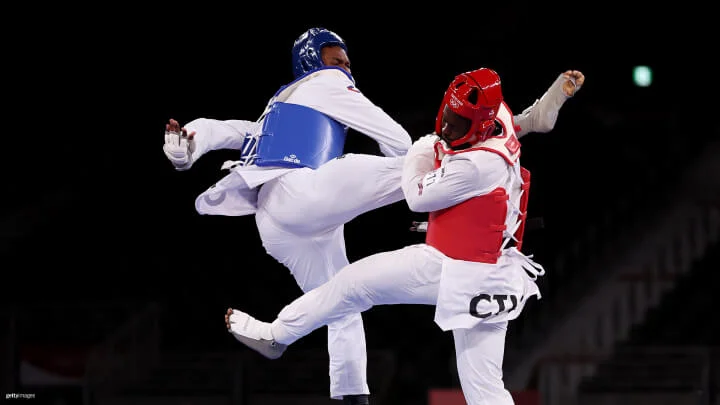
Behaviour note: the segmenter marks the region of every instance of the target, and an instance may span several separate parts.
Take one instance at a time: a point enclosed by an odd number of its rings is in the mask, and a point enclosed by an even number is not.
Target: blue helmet
[[[326,46],[331,45],[336,45],[342,47],[347,53],[347,48],[342,38],[333,32],[323,28],[311,28],[300,36],[294,43],[292,51],[292,59],[293,71],[295,78],[314,70],[322,67],[323,63],[321,57],[321,49]]]

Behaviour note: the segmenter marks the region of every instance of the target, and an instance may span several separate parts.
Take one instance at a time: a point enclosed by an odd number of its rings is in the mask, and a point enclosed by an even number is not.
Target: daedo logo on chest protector
[[[299,160],[295,154],[290,154],[290,156],[285,156],[283,157],[283,161],[290,162],[298,164],[301,163],[300,158]]]

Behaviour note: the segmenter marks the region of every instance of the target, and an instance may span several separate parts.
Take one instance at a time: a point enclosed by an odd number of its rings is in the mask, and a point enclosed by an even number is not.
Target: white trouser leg
[[[272,327],[273,337],[280,343],[289,344],[308,334],[317,328],[352,314],[360,313],[375,305],[394,304],[419,304],[434,305],[437,299],[438,288],[442,267],[442,255],[434,249],[423,244],[411,246],[398,250],[376,254],[360,260],[345,267],[327,283],[305,294],[284,308],[273,323]]]
[[[336,271],[348,264],[346,253],[342,225],[324,234],[313,236],[298,236],[284,231],[277,226],[272,219],[261,210],[256,213],[256,223],[266,251],[290,270],[302,290],[306,292],[321,285],[330,279]],[[328,325],[328,349],[330,361],[329,368],[331,397],[339,399],[346,395],[369,394],[366,373],[367,359],[365,335],[361,314],[355,313],[343,317]]]
[[[456,354],[458,373],[464,396],[468,405],[513,405],[514,402],[510,394],[504,387],[502,370],[507,322],[488,324],[481,324],[472,329],[459,329],[453,330]]]
[[[348,154],[341,158],[331,160],[317,169],[298,169],[263,185],[259,195],[259,203],[275,220],[284,229],[299,235],[309,235],[327,231],[348,222],[359,215],[404,199],[400,184],[404,157],[385,157],[356,154]]]
[[[348,264],[343,235],[343,225],[363,213],[404,199],[400,185],[403,157],[388,157],[348,154],[341,158],[334,159],[315,170],[301,169],[293,171],[263,185],[258,195],[258,208],[256,218],[263,244],[269,254],[289,268],[303,291],[307,292],[329,280],[335,273]],[[367,353],[361,316],[358,311],[336,319],[328,324],[328,346],[330,357],[331,396],[335,398],[344,395],[369,393],[366,380]]]

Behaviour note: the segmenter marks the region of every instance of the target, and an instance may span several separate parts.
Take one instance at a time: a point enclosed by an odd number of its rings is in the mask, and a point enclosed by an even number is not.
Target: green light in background
[[[633,70],[633,80],[635,85],[641,87],[646,87],[650,86],[652,82],[652,78],[653,74],[651,69],[647,66],[636,66]]]

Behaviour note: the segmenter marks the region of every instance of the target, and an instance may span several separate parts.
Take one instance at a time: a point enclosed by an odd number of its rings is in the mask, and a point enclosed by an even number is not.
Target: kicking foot
[[[225,315],[225,321],[227,329],[237,340],[269,359],[277,359],[283,354],[288,346],[275,342],[270,329],[271,324],[259,321],[247,314],[243,312],[229,308]]]

